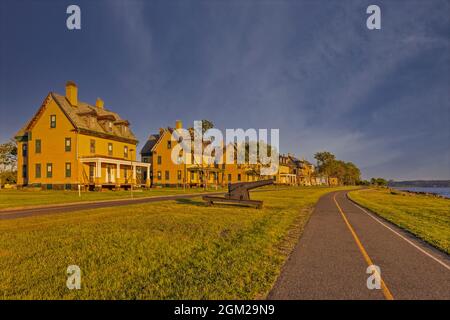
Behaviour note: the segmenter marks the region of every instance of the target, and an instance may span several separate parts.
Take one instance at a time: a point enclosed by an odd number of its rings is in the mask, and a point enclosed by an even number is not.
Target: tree
[[[329,177],[337,177],[341,184],[348,185],[352,185],[357,184],[360,180],[361,173],[359,168],[351,162],[345,162],[341,160],[337,160],[335,156],[331,153],[326,151],[315,153],[314,157],[317,161],[317,165],[319,173],[325,175]]]
[[[361,173],[359,168],[354,164],[351,162],[347,162],[343,164],[345,169],[344,178],[344,184],[353,185],[358,184],[360,180]]]
[[[0,182],[2,186],[6,184],[15,184],[17,181],[17,171],[6,171],[0,173]]]
[[[388,182],[386,179],[382,178],[371,178],[370,183],[371,185],[380,186],[387,186]]]
[[[12,140],[6,143],[0,144],[0,182],[2,185],[7,184],[12,184],[16,183],[17,171],[16,172],[17,164],[17,147],[15,141]]]
[[[203,134],[209,129],[214,128],[214,126],[213,122],[210,121],[205,119],[203,120],[202,121],[202,134]]]
[[[317,165],[320,171],[321,168],[324,169],[326,168],[327,164],[329,164],[333,161],[335,160],[335,156],[332,153],[325,151],[321,152],[319,152],[315,153],[314,157],[317,161]]]
[[[17,165],[17,147],[15,142],[13,141],[9,141],[11,142],[4,143],[0,145],[0,171],[13,171],[16,169]]]

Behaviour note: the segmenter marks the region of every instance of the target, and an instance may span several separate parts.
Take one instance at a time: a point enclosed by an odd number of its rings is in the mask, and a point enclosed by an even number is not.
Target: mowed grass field
[[[264,200],[264,208],[260,210],[234,206],[218,206],[206,207],[200,198],[109,208],[0,221],[0,299],[256,299],[265,297],[274,283],[286,258],[297,241],[319,197],[338,188],[292,188],[277,190],[268,188],[260,192],[252,192],[252,198]],[[81,290],[69,290],[66,286],[67,275],[66,270],[69,265],[78,265],[82,271]]]
[[[94,192],[92,191],[82,192],[80,198],[78,191],[59,191],[53,190],[49,191],[28,189],[18,190],[1,189],[0,192],[0,210],[4,209],[24,207],[77,202],[122,199],[131,198],[131,192],[123,190],[115,191],[106,190],[101,192]],[[170,195],[189,193],[196,193],[222,191],[225,189],[217,190],[213,188],[205,190],[202,188],[182,189],[184,188],[151,188],[153,189],[133,190],[133,197],[135,198]]]
[[[367,208],[400,227],[409,231],[418,237],[447,253],[450,254],[450,199],[444,199],[431,196],[421,195],[414,195],[398,191],[392,192],[387,189],[369,189],[365,190],[352,191],[348,194],[350,198],[362,206]]]

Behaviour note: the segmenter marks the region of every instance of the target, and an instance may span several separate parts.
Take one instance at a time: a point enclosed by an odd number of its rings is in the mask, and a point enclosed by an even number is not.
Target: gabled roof
[[[90,135],[96,135],[104,138],[122,141],[136,144],[137,140],[131,129],[127,128],[125,131],[121,126],[128,127],[129,123],[128,121],[121,118],[118,114],[106,109],[96,107],[84,102],[79,101],[77,106],[72,106],[65,96],[60,95],[56,93],[50,92],[40,108],[33,118],[16,134],[17,137],[25,135],[27,131],[32,128],[50,99],[53,99],[67,117],[77,131]],[[110,130],[108,122],[111,122],[111,128]]]
[[[171,127],[166,127],[168,128],[161,128],[159,134],[151,134],[148,139],[147,141],[141,150],[140,154],[144,156],[149,156],[156,148],[159,143],[162,139],[166,132],[171,134],[177,129],[175,129]],[[191,137],[191,140],[193,143],[194,139],[194,132],[192,128],[187,129]],[[207,141],[203,141],[203,147],[207,146],[211,142]]]
[[[154,134],[150,135],[147,141],[141,150],[140,154],[145,156],[151,154],[153,148],[159,140],[160,139],[160,135],[158,134]]]

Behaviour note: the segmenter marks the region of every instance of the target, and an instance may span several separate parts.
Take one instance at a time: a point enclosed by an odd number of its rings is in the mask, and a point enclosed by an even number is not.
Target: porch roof
[[[137,161],[127,160],[116,159],[112,158],[100,157],[84,157],[79,159],[80,162],[85,163],[95,163],[99,162],[103,163],[133,166],[140,167],[150,168],[151,164]]]

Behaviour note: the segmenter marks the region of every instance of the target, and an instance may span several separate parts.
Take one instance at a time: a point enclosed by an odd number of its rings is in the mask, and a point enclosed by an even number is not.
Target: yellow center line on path
[[[334,194],[333,199],[343,219],[350,231],[356,243],[366,262],[369,266],[374,265],[372,261],[367,252],[363,246],[356,233],[351,225],[348,220],[342,209],[336,199],[336,194]],[[381,282],[381,288],[384,296],[386,300],[394,300],[394,298],[383,279],[382,280],[381,275],[379,275]]]

